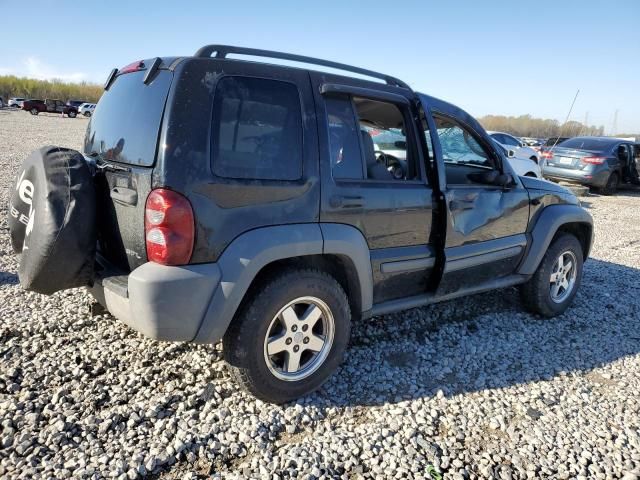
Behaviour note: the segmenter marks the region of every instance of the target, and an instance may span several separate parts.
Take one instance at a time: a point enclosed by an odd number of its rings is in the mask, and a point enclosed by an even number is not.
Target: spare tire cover
[[[9,223],[12,246],[17,253],[22,253],[19,266],[19,279],[23,288],[45,294],[50,294],[60,290],[92,284],[93,279],[96,241],[96,227],[95,222],[96,204],[94,184],[91,172],[82,154],[70,149],[48,146],[33,152],[22,164],[10,199],[9,212]]]

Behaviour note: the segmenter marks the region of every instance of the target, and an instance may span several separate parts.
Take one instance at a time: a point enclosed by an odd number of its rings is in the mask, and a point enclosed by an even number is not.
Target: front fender
[[[593,239],[593,220],[590,214],[583,208],[577,205],[551,205],[544,208],[542,212],[539,214],[535,223],[529,230],[530,244],[526,254],[518,268],[517,273],[525,275],[532,275],[536,271],[555,235],[562,226],[567,225],[575,224],[588,227],[590,233],[584,253],[585,260],[589,253]]]

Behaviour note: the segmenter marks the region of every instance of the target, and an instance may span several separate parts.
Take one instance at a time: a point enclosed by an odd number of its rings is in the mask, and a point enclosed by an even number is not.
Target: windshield
[[[603,152],[610,150],[613,145],[614,145],[615,141],[605,138],[576,137],[557,144],[558,147],[587,150]]]

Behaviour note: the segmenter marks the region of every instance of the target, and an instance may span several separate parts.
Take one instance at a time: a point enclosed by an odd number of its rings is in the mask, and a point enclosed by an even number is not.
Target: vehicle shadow
[[[352,339],[343,366],[318,393],[310,395],[301,401],[322,406],[372,406],[437,395],[440,390],[446,396],[489,389],[499,389],[553,378],[557,376],[585,373],[601,366],[640,352],[640,303],[632,300],[640,297],[640,270],[617,264],[591,259],[586,263],[582,286],[571,308],[561,316],[551,319],[541,318],[522,311],[517,288],[510,288],[360,322],[353,326]],[[610,283],[611,278],[619,279],[615,284]],[[607,285],[606,293],[601,287]]]

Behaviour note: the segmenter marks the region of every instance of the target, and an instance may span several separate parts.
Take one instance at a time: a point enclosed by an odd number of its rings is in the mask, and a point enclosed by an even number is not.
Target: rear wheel
[[[351,314],[346,294],[334,278],[318,270],[290,270],[268,282],[245,306],[229,327],[223,340],[225,358],[232,367],[232,377],[250,393],[264,401],[280,403],[295,399],[316,389],[330,376],[340,363],[349,339]]]
[[[521,297],[524,305],[528,310],[546,317],[552,317],[562,314],[568,308],[576,294],[581,282],[583,265],[583,251],[580,243],[575,236],[568,234],[562,234],[552,242],[534,275],[529,281],[520,287]]]
[[[34,115],[38,115],[39,113],[39,112],[36,108],[32,108],[30,111],[31,114]]]
[[[617,191],[619,183],[619,176],[617,172],[612,172],[608,178],[605,186],[600,188],[600,193],[604,195],[614,195]]]
[[[68,117],[73,118],[75,118],[77,114],[75,111],[69,111],[68,113]]]

